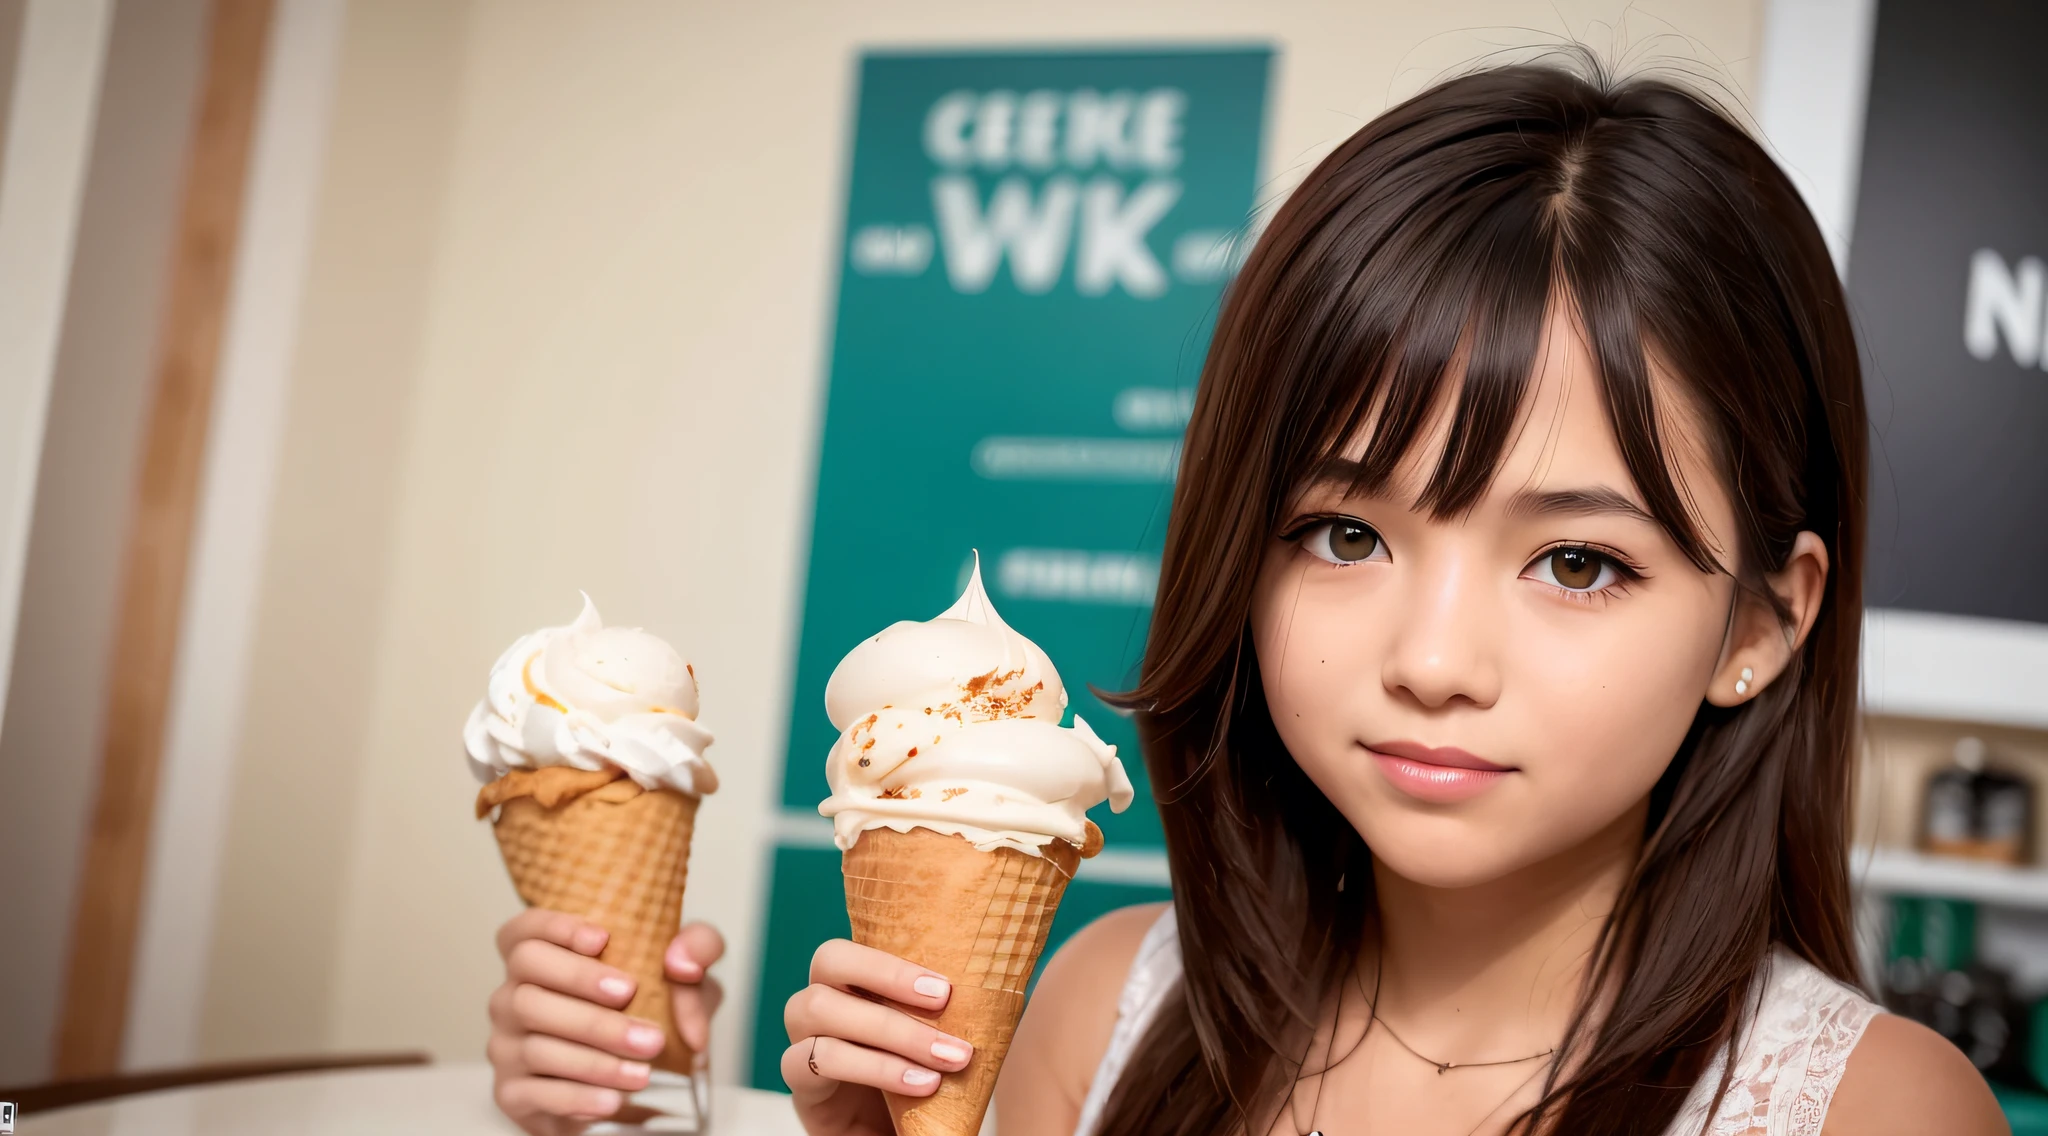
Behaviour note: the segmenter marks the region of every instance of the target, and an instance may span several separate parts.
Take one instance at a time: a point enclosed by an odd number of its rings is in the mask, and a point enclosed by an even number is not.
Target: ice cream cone
[[[842,859],[845,891],[854,940],[929,968],[952,981],[952,995],[943,1013],[920,1018],[973,1044],[974,1054],[965,1071],[945,1074],[935,1094],[922,1098],[885,1094],[898,1136],[976,1136],[990,1102],[997,1076],[1025,1005],[1025,986],[1036,965],[1065,886],[1077,867],[1083,850],[1054,838],[1039,857],[1007,847],[983,852],[964,839],[916,827],[907,832],[876,828],[865,831]]]
[[[485,787],[480,807],[493,800],[500,811],[493,829],[518,894],[529,904],[579,915],[610,931],[600,960],[637,978],[636,993],[626,1013],[662,1025],[667,1043],[652,1065],[675,1073],[692,1074],[696,1056],[677,1034],[663,964],[664,951],[678,930],[698,798],[668,789],[646,790],[619,774],[597,787],[566,794],[548,783],[591,774],[553,767],[522,775],[543,784],[514,786],[520,794],[501,799],[503,778]]]

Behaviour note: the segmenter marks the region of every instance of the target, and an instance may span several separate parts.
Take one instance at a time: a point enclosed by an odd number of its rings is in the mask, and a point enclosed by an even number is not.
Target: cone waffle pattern
[[[695,1057],[675,1030],[662,956],[679,928],[690,841],[699,799],[670,790],[641,791],[629,781],[618,781],[549,809],[527,796],[504,801],[494,829],[506,866],[521,897],[530,905],[564,911],[590,920],[611,932],[600,960],[637,978],[636,994],[625,1012],[663,1026],[667,1045],[651,1063],[662,1070],[692,1074]]]
[[[976,1049],[966,1071],[945,1074],[937,1092],[925,1099],[886,1094],[898,1136],[976,1136],[1025,1002],[1024,989],[1039,958],[1064,888],[1079,863],[1079,849],[1055,839],[1042,857],[1007,849],[982,852],[961,838],[914,828],[908,834],[875,828],[864,833],[843,859],[845,895],[855,941],[902,957],[950,978],[954,988],[946,1009],[938,1016],[915,1015],[940,1029],[971,1042]]]

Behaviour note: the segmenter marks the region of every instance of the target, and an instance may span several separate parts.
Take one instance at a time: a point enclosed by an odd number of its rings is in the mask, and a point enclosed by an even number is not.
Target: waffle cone
[[[651,1063],[658,1068],[687,1075],[694,1071],[695,1055],[676,1032],[662,955],[679,928],[687,874],[689,846],[699,799],[669,789],[645,790],[622,778],[548,807],[529,794],[501,801],[494,831],[505,863],[520,897],[530,905],[574,914],[605,928],[610,934],[600,960],[635,977],[638,986],[626,1013],[661,1025],[667,1045]]]
[[[973,1044],[974,1054],[966,1070],[944,1075],[935,1094],[921,1098],[885,1094],[898,1136],[976,1136],[988,1108],[1000,1068],[1025,1005],[1025,986],[1037,963],[1064,888],[1078,866],[1082,851],[1061,840],[1050,841],[1041,857],[1005,848],[982,852],[962,838],[916,828],[905,834],[883,828],[866,831],[843,857],[845,895],[855,941],[898,956],[946,976],[954,984],[947,1007],[938,1016],[912,1015]]]

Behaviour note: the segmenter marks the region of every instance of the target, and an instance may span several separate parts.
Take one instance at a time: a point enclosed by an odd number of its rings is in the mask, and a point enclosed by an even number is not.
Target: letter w
[[[1989,249],[1980,249],[1972,256],[1966,300],[1965,345],[1972,356],[1986,362],[1995,356],[2001,330],[2013,360],[2023,366],[2034,366],[2042,359],[2044,285],[2048,285],[2048,275],[2041,260],[2031,257],[2020,259],[2016,279],[1998,253]]]
[[[951,174],[932,181],[933,202],[949,278],[956,291],[972,294],[986,291],[1007,249],[1015,285],[1027,295],[1048,292],[1060,278],[1072,232],[1078,189],[1072,177],[1056,177],[1047,181],[1035,205],[1028,182],[1022,177],[1008,177],[996,187],[984,215],[971,177]]]

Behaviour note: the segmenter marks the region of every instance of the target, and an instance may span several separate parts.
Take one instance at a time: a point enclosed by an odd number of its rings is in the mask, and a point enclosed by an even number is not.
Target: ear
[[[1705,699],[1716,706],[1729,707],[1745,703],[1783,673],[1813,626],[1823,599],[1830,564],[1826,547],[1817,534],[1805,530],[1798,534],[1784,568],[1767,577],[1767,585],[1790,612],[1790,623],[1784,622],[1764,599],[1739,589],[1729,630]]]

